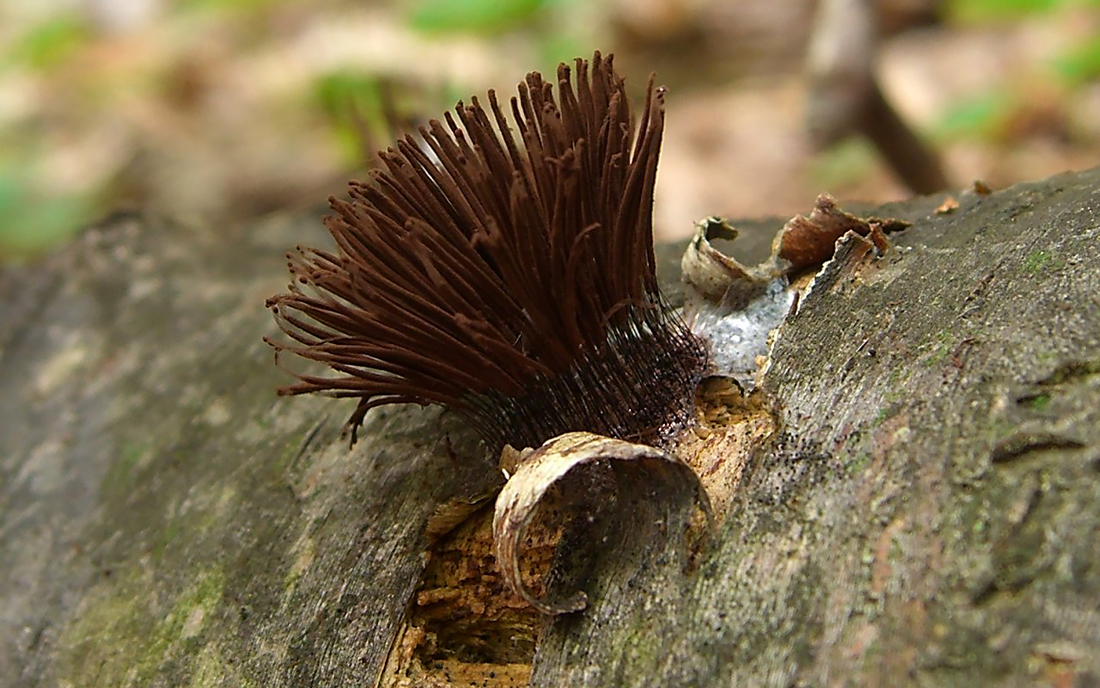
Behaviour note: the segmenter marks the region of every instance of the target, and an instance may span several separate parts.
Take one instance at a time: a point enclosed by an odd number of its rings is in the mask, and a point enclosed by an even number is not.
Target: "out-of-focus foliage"
[[[176,6],[185,11],[189,10],[240,11],[261,10],[265,8],[275,6],[285,2],[285,0],[177,0]]]
[[[1095,115],[1100,76],[1100,0],[948,0],[942,10],[943,26],[936,30],[957,32],[953,53],[964,57],[956,60],[926,54],[930,62],[945,60],[950,69],[962,75],[957,79],[948,77],[940,87],[939,107],[920,128],[949,159],[953,151],[962,150],[967,162],[980,162],[986,168],[1000,164],[1019,164],[1043,160],[1047,174],[1098,162],[1085,151],[1095,150],[1100,140],[1100,124]],[[874,169],[874,161],[861,147],[848,143],[820,153],[811,166],[812,178],[826,186],[861,187],[855,180]],[[957,183],[964,183],[975,172],[953,172]],[[1062,168],[1050,162],[1060,153],[1068,153]],[[1029,178],[1043,175],[1037,171],[1008,177]],[[975,48],[965,49],[965,36],[973,36]]]
[[[364,145],[369,145],[369,140],[380,140],[389,133],[385,115],[385,107],[383,86],[378,76],[361,70],[340,69],[319,75],[314,84],[315,97],[326,116],[330,118],[345,160],[352,164],[363,161]]]
[[[24,169],[9,165],[0,168],[0,248],[0,259],[5,255],[33,255],[67,237],[79,223],[88,221],[88,213],[91,205],[88,199],[78,195],[69,195],[57,197],[44,196],[28,186]]]
[[[1006,118],[1009,111],[1015,106],[1014,99],[1005,90],[996,90],[978,94],[957,102],[943,116],[936,133],[941,138],[983,137],[993,138],[995,133]]]
[[[1024,120],[1034,121],[1038,118],[1058,119],[1067,102],[1076,91],[1100,77],[1100,36],[1091,36],[1082,40],[1070,41],[1056,56],[1044,63],[1033,65],[1031,73],[1024,77],[993,84],[988,88],[957,101],[943,114],[935,133],[942,139],[972,138],[999,141],[1007,141],[1018,135]]]
[[[1053,64],[1055,74],[1066,83],[1070,85],[1080,85],[1100,78],[1100,35],[1097,35],[1069,48]]]
[[[1096,6],[1100,5],[1096,0],[951,0],[947,3],[946,15],[950,21],[961,23],[978,23],[992,21],[1017,20],[1031,16],[1091,5]]]
[[[589,27],[568,22],[570,17],[584,17],[576,11],[591,0],[421,0],[411,6],[408,16],[409,27],[430,34],[470,34],[489,39],[517,30],[523,30],[538,57],[539,68],[570,60],[589,51],[583,38]]]
[[[547,4],[547,0],[420,0],[409,15],[410,25],[417,30],[442,32],[465,31],[483,33],[494,33],[512,28],[533,21]]]
[[[0,261],[30,257],[118,206],[136,206],[202,221],[228,222],[309,199],[321,200],[372,159],[373,152],[487,85],[467,78],[493,55],[507,54],[508,80],[591,50],[592,21],[571,26],[569,8],[582,0],[380,0],[367,3],[325,0],[307,5],[290,0],[151,0],[50,2],[31,8],[15,0],[0,0]],[[145,19],[118,19],[123,4]]]
[[[85,22],[74,16],[63,15],[48,19],[23,33],[14,43],[6,55],[5,64],[10,65],[24,64],[35,69],[46,69],[56,66],[72,55],[76,48],[87,43],[90,38],[90,31]]]
[[[808,26],[813,16],[767,0],[320,0],[0,0],[0,261],[29,258],[116,208],[131,207],[227,226],[264,212],[319,202],[372,162],[373,152],[469,96],[493,86],[505,94],[523,75],[599,49],[616,52],[634,94],[652,70],[670,87],[668,128],[657,200],[658,225],[686,230],[704,215],[781,213],[805,208],[820,191],[881,202],[900,192],[869,147],[857,141],[817,154],[804,145],[796,94],[802,85],[797,60],[754,81],[754,70],[773,53],[792,53],[792,21]],[[940,36],[1011,32],[1026,49],[975,87],[957,87],[916,121],[922,131],[931,133],[948,158],[963,149],[960,179],[981,175],[991,182],[1043,176],[1059,165],[1079,167],[1100,144],[1094,95],[1100,74],[1100,0],[947,0]],[[915,61],[938,61],[972,75],[973,65],[925,51]],[[1044,164],[1037,167],[1025,144],[1041,138]],[[990,173],[1014,154],[1027,169]]]
[[[872,144],[866,138],[850,137],[832,146],[815,156],[810,165],[810,176],[824,187],[840,187],[854,184],[874,170],[877,157],[877,153]]]

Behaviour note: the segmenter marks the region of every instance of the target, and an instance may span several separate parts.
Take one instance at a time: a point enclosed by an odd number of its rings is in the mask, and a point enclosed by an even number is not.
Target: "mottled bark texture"
[[[585,561],[588,609],[543,622],[531,670],[534,685],[1011,685],[1100,681],[1100,223],[1100,169],[982,195],[964,194],[953,212],[935,213],[942,196],[873,210],[914,222],[891,237],[893,250],[824,274],[779,331],[762,387],[777,415],[779,433],[751,457],[729,512],[697,557],[685,561],[681,540],[617,517],[626,540],[565,557]],[[440,503],[489,495],[502,481],[494,462],[457,420],[432,408],[396,407],[372,410],[353,451],[337,437],[350,402],[273,396],[285,381],[259,337],[274,330],[262,301],[282,287],[286,247],[324,241],[317,217],[308,213],[234,230],[200,231],[141,217],[112,217],[54,256],[0,274],[0,660],[5,686],[373,686],[393,650],[425,564],[425,524]],[[766,245],[779,222],[751,227],[735,243]],[[638,512],[657,519],[661,512],[643,499]]]

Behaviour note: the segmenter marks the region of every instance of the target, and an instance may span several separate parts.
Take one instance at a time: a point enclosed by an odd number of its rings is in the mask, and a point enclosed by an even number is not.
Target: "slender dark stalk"
[[[280,394],[321,393],[360,400],[346,427],[354,434],[368,409],[393,402],[440,403],[467,417],[491,445],[535,446],[564,431],[586,430],[616,437],[656,441],[670,426],[682,421],[705,362],[705,350],[660,297],[655,275],[651,209],[664,118],[663,91],[650,81],[639,126],[635,129],[622,78],[615,73],[611,58],[596,53],[591,62],[576,60],[576,85],[568,65],[559,65],[557,91],[537,73],[529,74],[510,103],[514,131],[492,90],[485,109],[476,98],[420,130],[421,142],[409,136],[381,155],[382,169],[372,171],[367,183],[350,183],[350,202],[329,198],[335,214],[325,220],[337,246],[333,252],[301,247],[287,256],[293,280],[287,292],[267,300],[278,324],[292,342],[268,341],[275,349],[327,364],[337,376],[297,375],[298,383],[280,389]]]

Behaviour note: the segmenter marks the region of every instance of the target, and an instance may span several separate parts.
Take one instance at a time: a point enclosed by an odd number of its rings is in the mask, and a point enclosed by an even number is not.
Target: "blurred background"
[[[490,87],[509,93],[528,70],[551,72],[559,61],[611,50],[634,95],[640,97],[650,70],[670,89],[656,212],[658,231],[665,240],[685,236],[702,216],[786,215],[809,210],[816,195],[827,191],[843,199],[882,202],[943,185],[959,189],[979,178],[994,188],[1100,163],[1100,0],[358,0],[0,0],[0,261],[27,260],[117,209],[138,209],[227,228],[278,210],[315,206],[361,173],[391,137]],[[896,115],[894,124],[924,140],[915,159],[881,144],[895,139],[875,129]]]

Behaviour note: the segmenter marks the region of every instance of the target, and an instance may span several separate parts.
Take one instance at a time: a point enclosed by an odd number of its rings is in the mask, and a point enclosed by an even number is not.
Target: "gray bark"
[[[1100,680],[1100,279],[1100,168],[982,196],[965,194],[954,213],[934,213],[942,198],[921,199],[873,211],[913,221],[886,256],[823,276],[778,333],[763,385],[780,431],[752,453],[728,514],[694,558],[685,556],[682,540],[622,516],[608,519],[610,532],[632,535],[613,547],[581,543],[563,559],[583,561],[588,610],[528,624],[539,633],[537,648],[498,655],[502,671],[480,674],[486,685],[504,685],[529,670],[534,685],[1016,685],[1074,679],[1080,686]],[[351,402],[273,396],[285,379],[259,338],[275,329],[261,303],[285,282],[282,251],[296,243],[326,245],[316,212],[233,230],[197,230],[135,215],[111,218],[46,260],[0,273],[0,661],[4,685],[139,686],[372,686],[401,649],[425,574],[426,524],[441,503],[477,501],[501,485],[495,462],[458,420],[434,408],[394,407],[372,412],[353,451],[338,436]],[[766,244],[779,222],[747,232],[748,243]],[[493,657],[447,661],[429,684],[466,661],[486,667]],[[648,518],[661,518],[654,506],[637,503]]]

